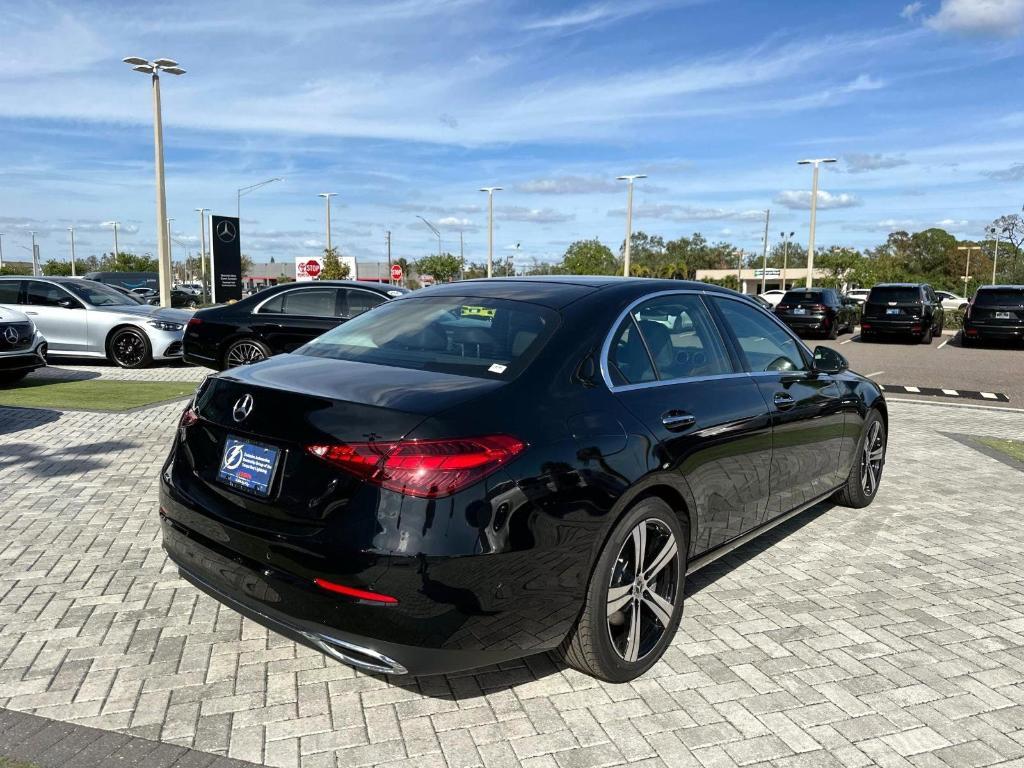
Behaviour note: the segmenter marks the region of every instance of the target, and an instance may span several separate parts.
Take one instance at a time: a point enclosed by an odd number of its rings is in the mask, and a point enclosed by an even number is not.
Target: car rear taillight
[[[526,443],[507,435],[490,435],[479,437],[431,440],[313,445],[306,447],[310,454],[341,468],[361,479],[406,495],[431,499],[450,495],[486,477],[525,449]]]
[[[823,312],[827,310],[827,306],[820,304],[813,304],[808,307],[809,310],[813,312]]]
[[[388,604],[397,604],[398,600],[394,597],[380,593],[354,588],[339,584],[320,578],[315,578],[314,583],[321,588],[335,593],[340,594],[360,600]]]
[[[187,329],[192,329],[202,324],[202,319],[194,316],[188,320],[187,325]]]
[[[179,421],[179,427],[183,428],[195,424],[199,419],[199,415],[195,408],[193,403],[190,402],[187,408],[183,412]]]
[[[792,307],[791,306],[787,304],[781,304],[777,305],[776,310],[780,311],[784,311],[788,310]]]

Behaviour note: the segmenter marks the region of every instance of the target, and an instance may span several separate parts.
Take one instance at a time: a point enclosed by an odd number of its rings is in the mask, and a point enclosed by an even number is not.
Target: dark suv
[[[864,306],[861,327],[861,341],[871,341],[881,335],[893,335],[908,336],[929,345],[933,337],[941,334],[944,323],[944,312],[941,302],[929,284],[894,283],[877,285],[871,289]]]
[[[1024,285],[996,285],[979,288],[969,306],[964,317],[962,342],[967,345],[979,340],[987,339],[1024,340]]]
[[[788,291],[776,307],[775,312],[779,319],[796,332],[814,332],[823,334],[833,339],[840,333],[853,330],[857,321],[858,310],[855,302],[843,298],[835,290],[828,288],[810,288]]]

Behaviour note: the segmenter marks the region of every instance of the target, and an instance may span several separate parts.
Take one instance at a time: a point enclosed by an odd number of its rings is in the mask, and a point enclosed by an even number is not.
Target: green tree
[[[49,276],[70,276],[72,272],[70,261],[54,259],[48,259],[42,266],[42,274]],[[89,267],[88,261],[80,259],[75,259],[76,275],[81,276],[92,270]]]
[[[436,282],[449,282],[458,276],[462,265],[461,260],[457,257],[450,253],[425,256],[416,262],[416,271],[421,275],[431,275]]]
[[[344,279],[348,277],[350,272],[350,268],[348,264],[340,261],[338,250],[333,247],[329,249],[325,248],[323,258],[323,267],[321,274],[321,279],[333,280]]]
[[[31,265],[25,264],[16,264],[8,262],[3,265],[0,269],[0,275],[32,275],[32,270]]]
[[[470,262],[465,267],[463,271],[464,279],[472,279],[485,278],[487,275],[487,271],[486,262]]]
[[[241,254],[240,263],[241,272],[242,276],[246,276],[251,273],[253,266],[253,259],[246,254]]]
[[[610,248],[601,243],[598,239],[576,241],[568,247],[562,259],[562,267],[567,274],[584,275],[611,275],[619,273],[618,263]]]
[[[133,272],[158,272],[158,263],[156,258],[149,254],[140,254],[120,251],[116,254],[110,253],[104,253],[98,264],[100,271]]]

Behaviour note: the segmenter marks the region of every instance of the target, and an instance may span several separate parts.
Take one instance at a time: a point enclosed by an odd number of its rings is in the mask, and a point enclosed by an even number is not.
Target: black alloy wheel
[[[152,360],[152,355],[149,342],[144,333],[137,329],[131,328],[125,328],[116,332],[111,339],[108,346],[109,358],[119,367],[129,369],[136,369],[145,367]]]
[[[864,425],[864,430],[857,457],[852,466],[846,483],[832,498],[841,505],[854,508],[862,508],[868,506],[876,496],[880,483],[886,457],[887,439],[885,424],[879,412],[872,409]]]
[[[270,356],[270,350],[262,343],[253,339],[241,339],[231,344],[225,354],[225,368],[231,368],[255,363],[264,360]]]

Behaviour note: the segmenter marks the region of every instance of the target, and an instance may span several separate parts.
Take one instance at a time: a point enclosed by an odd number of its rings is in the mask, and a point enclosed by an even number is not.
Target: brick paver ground
[[[880,495],[873,506],[861,513],[826,505],[810,511],[690,578],[682,627],[664,659],[648,675],[629,685],[607,685],[561,667],[548,655],[458,676],[424,678],[398,684],[351,670],[243,619],[180,581],[161,549],[156,511],[157,474],[182,405],[167,405],[121,416],[0,409],[0,707],[275,766],[362,766],[582,768],[602,766],[908,766],[934,768],[1024,763],[1024,474],[943,433],[1021,437],[1024,414],[893,402],[890,458]]]

